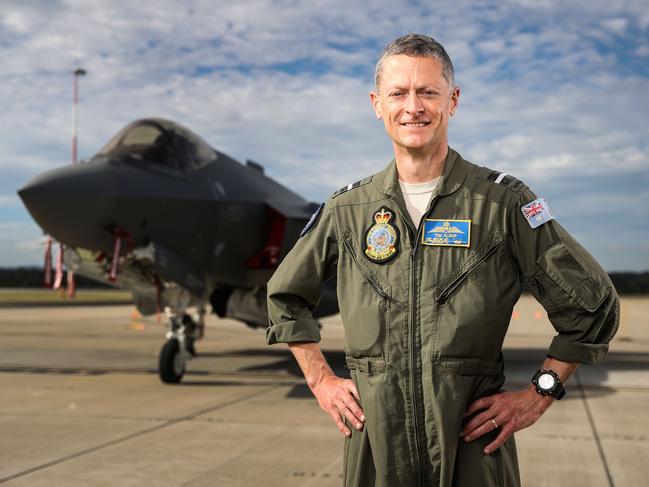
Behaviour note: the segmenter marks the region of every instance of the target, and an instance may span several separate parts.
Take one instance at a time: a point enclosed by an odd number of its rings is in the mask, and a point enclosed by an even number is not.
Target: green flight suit
[[[442,176],[423,219],[469,221],[470,239],[467,246],[422,244],[422,225],[414,229],[399,187],[394,160],[381,172],[334,194],[326,203],[311,229],[296,243],[268,284],[268,343],[319,342],[321,333],[311,314],[319,299],[322,282],[337,275],[337,292],[344,329],[346,358],[367,420],[363,431],[352,429],[352,437],[345,440],[344,477],[345,486],[454,486],[467,487],[520,485],[515,445],[513,435],[498,451],[486,456],[482,449],[497,436],[497,430],[467,444],[459,436],[466,407],[476,399],[499,392],[504,382],[501,349],[510,319],[524,284],[544,307],[557,332],[547,354],[562,361],[591,363],[602,359],[618,326],[619,301],[609,278],[592,257],[553,219],[533,229],[520,208],[537,198],[521,181],[464,161],[458,153],[449,148]],[[384,262],[374,262],[365,254],[366,238],[381,208],[392,213],[391,225],[397,229],[396,254]]]

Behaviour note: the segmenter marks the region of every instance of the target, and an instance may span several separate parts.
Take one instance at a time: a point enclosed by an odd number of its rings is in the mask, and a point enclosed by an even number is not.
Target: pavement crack
[[[614,483],[610,469],[608,465],[602,443],[595,424],[587,399],[585,391],[580,379],[579,371],[575,371],[575,378],[588,419],[599,454],[605,471],[608,484],[609,487],[614,487]]]
[[[112,446],[143,436],[186,421],[190,421],[200,416],[240,403],[267,393],[282,386],[281,384],[274,384],[274,385],[210,407],[199,410],[189,414],[165,421],[165,422],[100,444],[65,456],[30,468],[16,473],[0,479],[0,484],[10,481],[53,466],[87,455]]]

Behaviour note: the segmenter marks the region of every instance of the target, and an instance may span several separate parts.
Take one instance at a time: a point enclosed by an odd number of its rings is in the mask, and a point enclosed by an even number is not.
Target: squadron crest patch
[[[455,220],[425,219],[421,243],[426,245],[439,246],[446,246],[469,247],[470,243],[471,220]]]
[[[398,246],[399,234],[398,229],[390,223],[394,217],[394,214],[389,208],[383,207],[373,215],[375,223],[367,230],[365,237],[365,248],[364,252],[367,258],[376,263],[384,263],[394,257],[398,252]]]

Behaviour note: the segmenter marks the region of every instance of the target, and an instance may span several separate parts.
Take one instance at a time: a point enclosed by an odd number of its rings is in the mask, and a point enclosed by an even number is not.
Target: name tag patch
[[[554,216],[551,212],[547,203],[544,198],[539,198],[521,207],[522,212],[532,229],[536,228],[544,223],[554,219]]]
[[[470,247],[470,242],[471,220],[454,220],[432,219],[425,219],[421,243],[426,245],[437,246],[447,246]]]

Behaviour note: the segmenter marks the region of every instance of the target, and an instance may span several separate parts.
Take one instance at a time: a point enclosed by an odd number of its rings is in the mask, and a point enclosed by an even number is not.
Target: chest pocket
[[[350,233],[345,233],[342,239],[344,250],[341,254],[338,261],[338,276],[337,287],[338,299],[345,332],[347,355],[357,358],[366,357],[380,357],[389,361],[388,341],[391,318],[391,287],[387,280],[378,273],[361,253],[360,246]]]
[[[519,295],[520,285],[517,273],[503,248],[504,236],[500,233],[495,231],[484,244],[458,264],[455,269],[434,288],[432,293],[435,337],[433,353],[439,357],[451,357],[470,358],[491,363],[498,358],[510,319],[513,306]]]

